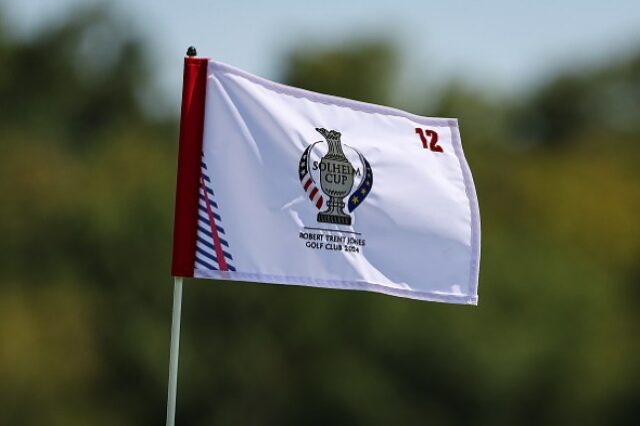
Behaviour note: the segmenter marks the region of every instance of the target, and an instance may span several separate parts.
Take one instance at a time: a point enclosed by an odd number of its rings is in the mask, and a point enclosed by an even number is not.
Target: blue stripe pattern
[[[205,183],[203,189],[202,185],[199,190],[199,209],[196,242],[196,250],[195,269],[203,271],[220,269],[213,238],[207,205],[207,197],[211,208],[218,234],[218,238],[223,249],[222,251],[229,271],[236,271],[236,268],[229,262],[234,260],[229,248],[229,242],[222,236],[225,236],[225,229],[221,226],[222,220],[218,205],[213,199],[215,194],[212,188],[211,178],[209,177],[207,172],[208,168],[204,160],[204,154],[201,164],[202,177]]]

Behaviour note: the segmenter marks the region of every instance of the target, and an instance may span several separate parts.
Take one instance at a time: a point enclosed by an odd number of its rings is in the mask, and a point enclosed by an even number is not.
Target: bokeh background
[[[631,1],[609,2],[413,2],[226,2],[15,0],[0,5],[0,425],[160,425],[165,418],[172,283],[169,275],[182,59],[187,46],[277,81],[332,94],[399,107],[421,115],[459,117],[466,155],[474,174],[481,209],[483,241],[478,308],[426,303],[366,293],[242,283],[188,281],[184,295],[177,424],[200,425],[636,425],[640,412],[640,4]]]

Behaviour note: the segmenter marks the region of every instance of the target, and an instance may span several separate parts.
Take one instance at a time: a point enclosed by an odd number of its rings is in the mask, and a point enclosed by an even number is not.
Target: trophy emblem
[[[321,128],[314,129],[323,136],[326,142],[326,151],[323,156],[323,141],[314,142],[306,148],[301,157],[298,170],[300,182],[309,199],[319,211],[317,215],[317,222],[351,226],[352,222],[351,212],[361,205],[370,192],[373,184],[373,177],[370,165],[363,155],[351,146],[342,144],[340,132]],[[356,189],[350,194],[355,185]],[[348,197],[347,204],[344,197]]]
[[[351,216],[343,211],[345,204],[343,201],[344,197],[348,195],[353,185],[354,179],[354,168],[345,155],[342,148],[341,139],[341,133],[334,130],[328,131],[323,128],[316,128],[317,131],[324,136],[328,144],[328,152],[321,160],[319,164],[320,172],[320,185],[323,192],[329,197],[326,210],[318,213],[317,222],[351,225]]]

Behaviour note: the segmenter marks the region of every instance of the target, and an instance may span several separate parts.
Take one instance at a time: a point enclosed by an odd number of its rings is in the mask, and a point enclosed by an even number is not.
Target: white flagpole
[[[167,417],[166,426],[175,426],[176,401],[177,389],[179,349],[182,294],[182,277],[174,277],[174,284],[173,305],[170,354],[169,376],[168,387],[167,412]]]

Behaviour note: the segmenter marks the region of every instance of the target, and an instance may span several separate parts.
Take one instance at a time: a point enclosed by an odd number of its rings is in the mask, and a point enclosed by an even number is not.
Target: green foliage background
[[[391,97],[400,57],[394,46],[381,39],[291,52],[282,82],[371,102],[407,105],[416,113],[459,117],[466,154],[474,174],[482,213],[483,241],[479,308],[423,303],[372,294],[256,284],[188,281],[185,290],[178,407],[178,424],[201,425],[390,425],[526,425],[531,424],[632,425],[640,415],[640,219],[640,146],[640,49],[617,63],[559,75],[524,96],[496,98],[456,81],[426,102],[418,89],[410,102]],[[86,59],[87,43],[96,40],[95,29],[114,25],[101,13],[82,13],[27,40],[17,40],[0,23],[0,272],[0,425],[139,425],[164,423],[171,305],[170,259],[177,139],[177,116],[167,120],[150,117],[139,101],[151,75],[141,42],[127,33],[108,39],[108,54],[90,62]]]

